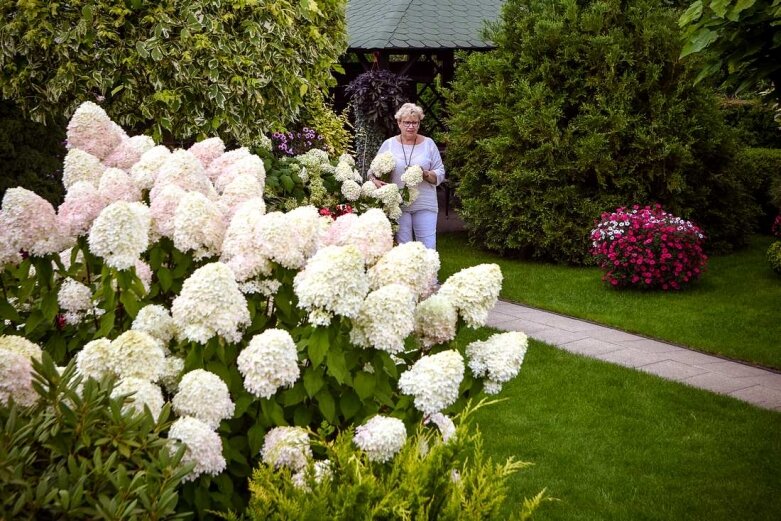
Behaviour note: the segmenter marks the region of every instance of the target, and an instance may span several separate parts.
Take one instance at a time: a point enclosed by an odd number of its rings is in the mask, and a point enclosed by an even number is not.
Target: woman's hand
[[[387,183],[380,180],[376,178],[373,178],[372,180],[375,186],[375,187],[379,188],[387,184]]]
[[[434,171],[428,170],[424,170],[423,173],[423,179],[427,182],[431,184],[436,184],[436,174]]]

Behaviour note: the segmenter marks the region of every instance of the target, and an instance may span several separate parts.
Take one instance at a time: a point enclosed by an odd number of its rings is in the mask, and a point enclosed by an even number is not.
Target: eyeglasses
[[[417,121],[402,121],[401,124],[402,125],[406,127],[415,127],[419,125],[419,122]]]

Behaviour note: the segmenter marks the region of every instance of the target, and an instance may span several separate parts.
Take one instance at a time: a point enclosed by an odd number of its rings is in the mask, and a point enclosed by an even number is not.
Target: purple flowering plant
[[[314,130],[308,127],[304,127],[299,131],[275,132],[272,135],[274,151],[281,155],[288,156],[293,156],[302,154],[314,148],[325,149],[326,145],[323,137]]]

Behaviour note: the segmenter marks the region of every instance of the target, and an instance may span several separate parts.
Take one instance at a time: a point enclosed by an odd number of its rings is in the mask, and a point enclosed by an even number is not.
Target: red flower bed
[[[603,280],[618,288],[631,286],[648,289],[678,290],[700,277],[707,264],[707,258],[702,249],[704,234],[695,224],[666,212],[658,205],[641,208],[636,205],[630,209],[620,207],[613,213],[604,213],[591,233],[592,245],[591,252],[604,272]]]

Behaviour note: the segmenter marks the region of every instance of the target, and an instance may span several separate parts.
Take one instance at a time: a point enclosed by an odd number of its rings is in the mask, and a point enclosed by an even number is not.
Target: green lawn
[[[761,365],[781,369],[781,279],[770,270],[765,259],[765,253],[771,241],[769,237],[754,237],[749,248],[735,254],[711,258],[706,272],[701,280],[689,289],[679,292],[646,292],[631,290],[618,290],[604,285],[598,268],[580,268],[506,259],[469,245],[465,233],[439,234],[437,247],[442,263],[440,280],[465,267],[486,262],[500,264],[504,277],[502,298],[616,327],[624,330]]]
[[[520,374],[498,396],[508,400],[479,411],[476,419],[483,434],[487,452],[495,458],[515,457],[535,464],[511,478],[511,499],[519,502],[545,488],[559,501],[544,504],[535,520],[779,520],[781,503],[781,414],[759,409],[736,400],[667,381],[640,372],[574,355],[532,341]],[[488,337],[489,329],[462,335],[461,340]]]

